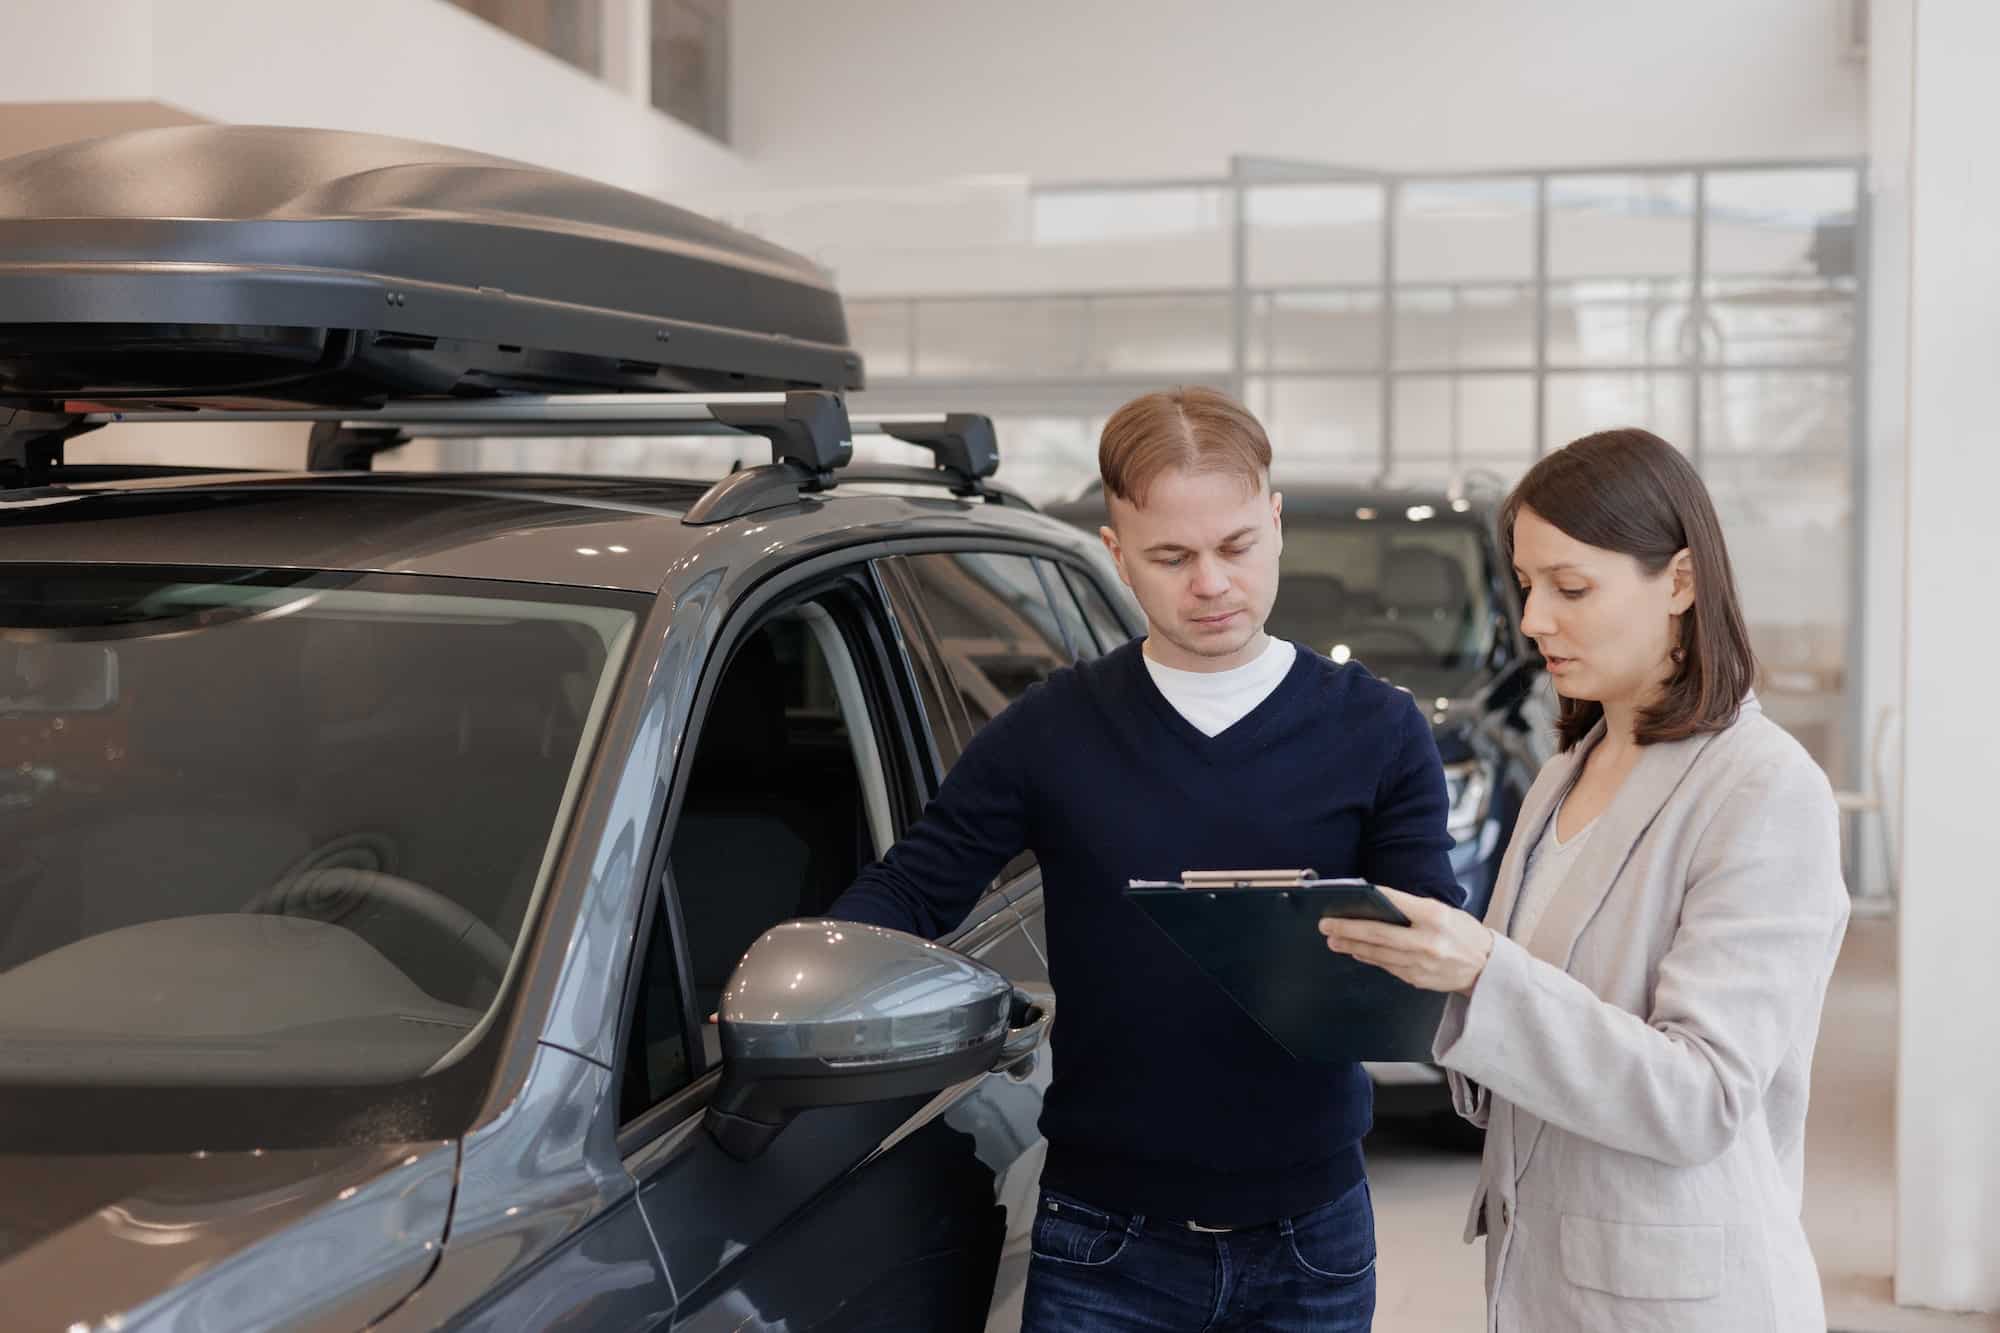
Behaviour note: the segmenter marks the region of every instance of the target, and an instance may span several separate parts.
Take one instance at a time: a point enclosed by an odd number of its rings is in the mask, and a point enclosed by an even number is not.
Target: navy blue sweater
[[[1241,721],[1211,739],[1181,716],[1152,683],[1137,641],[1035,686],[972,739],[921,820],[831,908],[830,915],[936,937],[959,924],[1002,866],[1024,849],[1036,854],[1043,876],[1051,982],[1059,997],[1052,1080],[1040,1124],[1050,1146],[1042,1183],[1110,1209],[1219,1226],[1254,1225],[1307,1211],[1342,1194],[1363,1174],[1359,1143],[1372,1122],[1372,1090],[1360,1066],[1295,1061],[1121,893],[1129,878],[1177,878],[1184,869],[1309,866],[1326,876],[1354,876],[1459,903],[1450,864],[1444,781],[1433,737],[1414,701],[1354,664],[1338,665],[1304,648],[1277,689]]]

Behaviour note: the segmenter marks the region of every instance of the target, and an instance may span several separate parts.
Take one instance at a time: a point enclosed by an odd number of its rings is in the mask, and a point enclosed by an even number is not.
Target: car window
[[[875,564],[910,671],[936,762],[936,775],[940,777],[954,764],[970,728],[957,690],[948,673],[936,631],[925,610],[921,593],[904,559],[876,560]]]
[[[1069,662],[1072,658],[1031,557],[987,552],[952,552],[896,557],[907,571],[965,712],[969,731],[976,732],[1029,688]]]
[[[966,741],[1029,688],[1075,659],[1036,559],[1023,555],[969,551],[897,557],[883,563],[896,565],[907,580],[910,596],[897,615],[913,614],[922,624],[950,675]],[[1033,868],[1034,858],[1024,851],[1002,870],[995,884],[1007,884]]]
[[[1128,642],[1135,636],[1116,612],[1096,579],[1075,568],[1064,566],[1062,571],[1095,635],[1100,651],[1107,652]]]
[[[1034,562],[1041,576],[1045,592],[1054,609],[1057,620],[1070,647],[1073,660],[1087,660],[1099,655],[1100,647],[1075,596],[1065,581],[1057,562],[1039,559]]]
[[[397,1084],[454,1058],[493,1001],[540,893],[645,599],[534,585],[289,570],[8,566],[0,574],[0,1030],[9,1055],[1,1080],[120,1083],[172,1076],[187,1086]]]
[[[620,1085],[620,1119],[628,1123],[689,1085],[693,1075],[686,1029],[686,1016],[670,918],[663,902],[655,902],[647,935]]]
[[[1287,514],[1278,595],[1266,627],[1273,635],[1299,642],[1338,661],[1354,660],[1422,697],[1454,695],[1479,673],[1496,633],[1496,609],[1490,594],[1484,531],[1472,522],[1433,517],[1427,505],[1376,518],[1374,509],[1356,510],[1356,518],[1311,513]]]
[[[782,612],[750,632],[732,650],[699,724],[668,856],[686,938],[691,987],[698,1014],[713,1013],[735,964],[761,933],[788,918],[819,916],[893,840],[887,777],[862,671],[869,658],[854,652],[833,607],[812,601]],[[713,1029],[705,1027],[706,1063],[714,1062]]]

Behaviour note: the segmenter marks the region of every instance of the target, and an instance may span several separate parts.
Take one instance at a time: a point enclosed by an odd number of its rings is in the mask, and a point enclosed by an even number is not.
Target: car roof
[[[686,524],[683,517],[711,483],[684,479],[529,474],[317,473],[180,474],[70,486],[0,498],[0,561],[332,569],[507,580],[653,593],[678,561],[698,549],[725,548],[747,535],[755,539],[749,555],[774,559],[791,540],[847,528],[859,539],[952,532],[1036,539],[1066,548],[1087,545],[1074,531],[1018,503],[992,504],[930,488],[915,494],[887,493],[862,480],[792,503],[711,525]]]

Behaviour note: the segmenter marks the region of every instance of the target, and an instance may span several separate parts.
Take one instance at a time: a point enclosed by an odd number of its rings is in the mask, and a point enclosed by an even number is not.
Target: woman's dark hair
[[[1621,428],[1588,435],[1541,459],[1514,488],[1500,511],[1500,537],[1509,567],[1514,563],[1514,523],[1524,506],[1580,543],[1634,557],[1648,576],[1659,576],[1682,548],[1689,551],[1694,569],[1694,602],[1678,623],[1679,658],[1659,700],[1637,714],[1634,738],[1640,745],[1679,740],[1724,729],[1733,723],[1758,671],[1744,620],[1721,526],[1705,485],[1686,457],[1658,436],[1639,428]],[[1599,702],[1561,698],[1558,725],[1560,748],[1568,751],[1585,738],[1603,714]]]

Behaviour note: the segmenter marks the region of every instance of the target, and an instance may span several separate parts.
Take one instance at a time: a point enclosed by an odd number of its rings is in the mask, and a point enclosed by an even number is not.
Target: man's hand
[[[1325,918],[1318,924],[1330,950],[1343,953],[1380,968],[1419,989],[1468,995],[1481,975],[1493,948],[1493,932],[1470,914],[1441,902],[1384,887],[1380,890],[1412,923],[1406,927],[1377,922],[1342,918]]]

